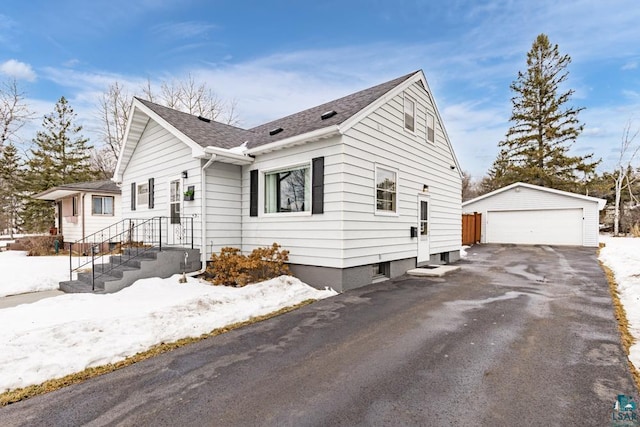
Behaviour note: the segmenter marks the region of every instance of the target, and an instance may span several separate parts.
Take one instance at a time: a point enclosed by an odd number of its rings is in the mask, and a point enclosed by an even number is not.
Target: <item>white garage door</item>
[[[560,209],[557,210],[496,211],[487,213],[487,243],[543,244],[554,245],[583,245],[583,209]]]

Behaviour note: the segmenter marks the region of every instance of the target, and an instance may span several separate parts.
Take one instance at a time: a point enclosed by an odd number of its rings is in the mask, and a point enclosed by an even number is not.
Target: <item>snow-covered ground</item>
[[[332,290],[316,290],[294,278],[285,276],[242,288],[217,287],[190,277],[185,285],[178,283],[178,276],[166,279],[144,279],[117,293],[105,295],[77,294],[60,295],[33,303],[0,310],[0,392],[39,383],[91,367],[116,362],[159,343],[197,336],[223,326],[275,311],[283,307],[294,305],[304,300],[325,298],[337,294]],[[68,278],[68,257],[27,257],[25,252],[0,252],[0,296],[58,288],[58,282]],[[614,238],[603,236],[602,240],[607,246],[601,250],[600,259],[614,271],[633,335],[640,340],[640,239],[626,238]],[[636,367],[640,367],[640,342],[632,346],[630,358]]]
[[[630,349],[629,358],[634,365],[636,369],[640,369],[640,238],[624,237],[614,237],[601,235],[601,240],[606,246],[600,250],[600,260],[613,271],[617,283],[621,301],[625,309],[629,325],[630,332],[637,341]]]
[[[179,284],[177,275],[167,279],[152,278],[137,281],[134,285],[114,294],[101,295],[83,294],[67,294],[0,310],[0,392],[40,383],[88,368],[116,362],[163,342],[171,342],[182,338],[199,336],[214,329],[273,312],[309,299],[320,299],[338,294],[332,290],[317,290],[292,277],[285,276],[241,288],[215,286],[189,277],[187,284]],[[0,290],[4,295],[37,290],[58,288],[58,280],[65,280],[68,273],[68,257],[25,257],[25,253],[3,252],[0,256],[0,272],[11,280],[0,279]]]
[[[29,292],[58,289],[60,281],[69,280],[69,257],[64,255],[57,256],[27,257],[27,252],[21,251],[6,251],[0,253],[0,297]]]

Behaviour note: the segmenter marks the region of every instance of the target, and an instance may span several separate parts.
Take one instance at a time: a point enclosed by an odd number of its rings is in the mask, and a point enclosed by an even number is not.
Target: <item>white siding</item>
[[[212,251],[217,253],[226,246],[241,248],[242,244],[242,190],[241,185],[242,167],[234,165],[214,162],[206,170],[206,189],[207,193],[206,212],[206,259],[210,258]]]
[[[64,238],[66,242],[74,242],[83,238],[82,232],[84,223],[84,237],[88,236],[109,226],[121,220],[122,216],[122,208],[121,195],[117,194],[97,193],[79,193],[78,198],[79,202],[78,215],[74,217],[72,215],[72,197],[62,199],[63,206],[62,231]],[[114,215],[92,215],[92,196],[114,197]]]
[[[582,208],[584,213],[583,227],[583,246],[598,247],[599,235],[599,218],[598,203],[576,197],[567,196],[546,191],[522,187],[515,187],[505,191],[465,205],[464,212],[477,212],[482,213],[482,230],[481,239],[482,243],[487,243],[487,211],[541,210],[553,210]]]
[[[290,252],[289,258],[292,263],[343,268],[343,245],[341,224],[343,203],[343,164],[342,147],[339,136],[330,139],[315,142],[258,156],[252,165],[243,167],[242,204],[243,231],[242,248],[244,252],[249,252],[256,247],[267,246],[277,242]],[[266,170],[302,164],[311,164],[311,159],[324,156],[324,213],[312,215],[311,212],[283,214],[264,214],[264,177],[262,172]],[[259,169],[259,188],[258,217],[249,217],[250,170]]]
[[[90,193],[86,193],[84,199],[85,231],[85,237],[110,226],[121,220],[122,216],[122,209],[121,196],[112,194]],[[92,215],[92,195],[104,197],[114,197],[114,215]],[[83,218],[79,218],[79,222],[81,222]],[[105,236],[106,239],[109,236]]]
[[[429,185],[430,220],[430,254],[459,250],[461,241],[461,179],[458,170],[450,168],[456,164],[441,123],[436,119],[435,127],[435,143],[426,142],[426,112],[438,118],[432,100],[420,83],[415,83],[406,91],[416,102],[416,128],[414,133],[405,130],[403,124],[403,93],[399,94],[362,120],[347,132],[344,138],[344,255],[346,267],[417,256],[417,238],[410,238],[410,227],[417,226],[418,208],[418,194],[422,194],[423,186]],[[398,169],[398,216],[375,215],[375,166]]]
[[[193,158],[191,149],[165,129],[151,120],[143,133],[123,174],[122,195],[123,218],[149,218],[159,216],[169,217],[169,182],[174,179],[181,179],[183,191],[189,185],[195,186],[195,201],[182,201],[182,216],[193,217],[194,239],[195,246],[199,246],[201,241],[201,229],[200,212],[202,195],[200,175],[201,167],[201,160]],[[131,211],[131,183],[142,184],[147,182],[149,178],[154,178],[154,209],[138,206],[135,211]],[[182,171],[187,171],[188,178],[180,178]]]
[[[440,123],[436,121],[436,140],[434,144],[426,141],[426,111],[437,117],[429,96],[420,84],[414,84],[408,91],[411,97],[416,100],[416,132],[412,133],[404,130],[403,93],[398,95],[355,125],[342,136],[258,156],[254,164],[243,169],[243,251],[277,242],[290,251],[290,259],[294,263],[343,268],[414,257],[417,256],[417,238],[410,238],[410,227],[417,226],[418,198],[425,184],[429,186],[430,208],[430,253],[437,253],[460,250],[461,233],[461,182],[459,171],[451,168],[455,161]],[[319,156],[325,156],[324,214],[264,214],[264,170],[301,164]],[[376,165],[398,170],[398,215],[375,215],[375,171]],[[249,217],[249,172],[253,169],[259,169],[259,218]]]

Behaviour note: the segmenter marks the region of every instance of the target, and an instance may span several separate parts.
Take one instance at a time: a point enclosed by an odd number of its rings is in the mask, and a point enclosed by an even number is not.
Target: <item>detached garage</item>
[[[482,213],[481,243],[500,243],[562,245],[597,247],[599,243],[599,211],[604,208],[606,200],[523,183],[516,183],[463,203],[463,213]]]

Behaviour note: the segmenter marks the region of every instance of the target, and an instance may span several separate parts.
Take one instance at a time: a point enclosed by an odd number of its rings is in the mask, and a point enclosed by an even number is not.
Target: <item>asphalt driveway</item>
[[[598,265],[595,249],[534,246],[485,245],[471,248],[461,270],[439,279],[405,277],[352,291],[313,304],[300,310],[191,345],[87,382],[1,408],[0,422],[3,426],[142,425],[201,426],[256,425],[326,426],[343,425],[500,426],[611,425],[611,409],[618,394],[636,395],[621,346],[606,281]]]

